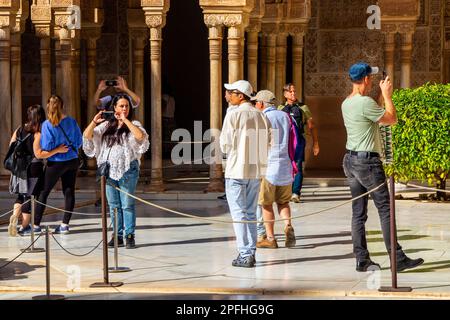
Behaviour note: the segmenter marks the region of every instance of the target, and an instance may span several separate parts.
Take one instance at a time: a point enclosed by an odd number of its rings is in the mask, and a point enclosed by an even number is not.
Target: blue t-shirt
[[[60,124],[55,127],[47,120],[42,124],[40,145],[43,151],[50,151],[62,144],[68,145],[69,149],[68,153],[59,153],[47,159],[50,161],[59,162],[72,160],[73,159],[78,158],[78,150],[82,144],[82,133],[75,119],[68,116],[61,120]],[[68,138],[68,140],[64,134],[63,129]]]

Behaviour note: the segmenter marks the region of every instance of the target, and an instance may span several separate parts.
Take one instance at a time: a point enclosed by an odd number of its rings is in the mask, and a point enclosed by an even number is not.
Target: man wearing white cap
[[[271,124],[273,143],[270,150],[268,158],[268,165],[265,177],[262,179],[259,197],[259,204],[263,209],[263,217],[265,221],[269,221],[274,220],[273,202],[277,203],[279,215],[284,219],[285,226],[284,231],[286,236],[285,243],[285,247],[294,247],[296,242],[294,230],[291,224],[291,213],[289,204],[292,193],[293,170],[289,154],[289,137],[291,125],[290,115],[285,112],[277,110],[275,106],[277,104],[276,99],[273,93],[267,90],[261,90],[251,100],[256,102],[256,108],[262,111],[266,116]],[[274,236],[274,222],[265,222],[266,237],[258,238],[257,248],[266,248],[273,249],[278,248],[277,241]],[[262,233],[258,224],[258,237]]]
[[[347,177],[353,199],[356,198],[381,185],[382,187],[372,192],[371,196],[378,210],[384,242],[388,252],[395,249],[397,258],[397,270],[401,271],[418,266],[424,262],[422,258],[412,259],[406,256],[401,246],[397,243],[395,248],[391,248],[390,239],[390,197],[383,165],[379,158],[382,151],[379,124],[394,125],[397,121],[396,110],[392,100],[393,87],[388,76],[379,83],[385,103],[385,110],[381,107],[368,95],[372,87],[372,75],[378,72],[378,68],[371,67],[366,63],[361,62],[352,65],[349,71],[350,79],[353,85],[353,91],[342,104],[342,112],[347,134],[346,152],[343,162],[344,172]],[[352,202],[352,232],[353,250],[356,257],[356,272],[366,272],[372,267],[379,268],[380,266],[371,260],[367,246],[365,226],[368,216],[368,195]]]
[[[236,267],[255,267],[255,258],[257,234],[255,223],[246,223],[246,221],[256,221],[257,198],[260,186],[260,180],[265,173],[268,153],[270,146],[270,124],[265,116],[250,103],[250,99],[253,92],[253,88],[248,81],[240,80],[230,84],[225,84],[225,88],[230,94],[230,103],[238,107],[232,112],[226,114],[220,138],[220,150],[228,156],[225,171],[225,182],[227,199],[233,221],[243,221],[243,223],[233,223],[239,253],[237,258],[233,260],[232,265]]]

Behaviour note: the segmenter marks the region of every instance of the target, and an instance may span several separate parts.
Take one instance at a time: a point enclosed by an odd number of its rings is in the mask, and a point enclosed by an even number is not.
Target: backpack
[[[20,178],[25,179],[27,178],[27,170],[33,158],[33,154],[30,153],[26,144],[26,140],[33,134],[29,133],[22,139],[21,136],[24,128],[18,128],[16,135],[16,140],[10,146],[3,163],[6,170],[11,171],[12,174]]]

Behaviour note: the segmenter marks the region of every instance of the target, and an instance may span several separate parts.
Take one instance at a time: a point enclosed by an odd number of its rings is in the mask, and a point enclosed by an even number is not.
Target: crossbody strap
[[[78,152],[78,151],[73,145],[71,141],[65,131],[62,127],[63,126],[58,125],[58,126],[62,131],[66,139],[69,143],[69,144],[73,151]]]

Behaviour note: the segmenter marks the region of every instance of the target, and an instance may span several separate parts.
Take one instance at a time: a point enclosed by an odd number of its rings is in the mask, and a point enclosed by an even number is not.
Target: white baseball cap
[[[244,80],[239,80],[235,82],[230,84],[225,84],[224,86],[226,89],[231,91],[236,90],[242,93],[248,97],[250,99],[253,93],[253,89],[251,85],[248,81]]]

